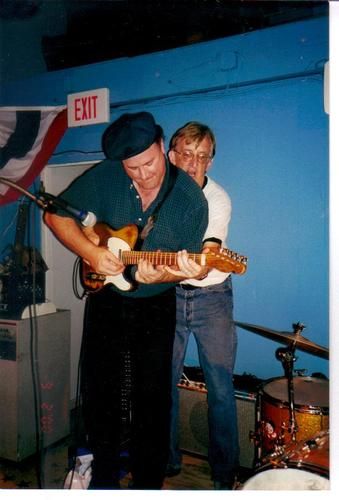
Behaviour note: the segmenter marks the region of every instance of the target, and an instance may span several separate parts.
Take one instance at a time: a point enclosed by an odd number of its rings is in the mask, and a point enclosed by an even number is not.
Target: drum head
[[[328,408],[329,406],[329,380],[311,377],[293,377],[294,395],[294,402],[296,406],[302,406]],[[288,404],[288,383],[287,378],[284,377],[280,378],[274,379],[263,386],[263,393],[283,403]]]
[[[326,478],[302,469],[282,468],[280,469],[269,469],[260,471],[245,482],[242,489],[247,490],[330,490],[330,481]]]

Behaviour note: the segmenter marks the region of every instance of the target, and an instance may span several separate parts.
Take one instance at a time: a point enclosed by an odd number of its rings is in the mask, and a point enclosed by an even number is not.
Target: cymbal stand
[[[294,356],[295,346],[295,342],[292,342],[288,348],[278,348],[276,351],[276,355],[277,359],[281,361],[284,369],[285,375],[287,379],[288,385],[288,392],[289,414],[289,431],[292,435],[292,442],[296,442],[296,434],[298,429],[295,414],[294,391],[293,372],[294,374],[293,366],[296,359]]]

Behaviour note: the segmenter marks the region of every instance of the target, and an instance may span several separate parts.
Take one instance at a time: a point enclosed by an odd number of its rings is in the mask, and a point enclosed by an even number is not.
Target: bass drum
[[[275,451],[277,446],[283,446],[289,444],[292,440],[292,436],[289,431],[290,415],[288,396],[288,379],[283,377],[269,380],[262,388],[260,392],[259,411],[260,417],[260,421],[258,426],[259,430],[261,449],[260,456],[269,454]],[[311,377],[293,377],[295,419],[297,424],[296,441],[307,440],[321,431],[328,430],[329,426],[329,383],[326,379]]]
[[[324,431],[308,441],[290,444],[278,457],[276,453],[266,457],[267,465],[261,467],[256,471],[254,475],[245,482],[241,489],[248,490],[330,490],[329,471],[329,435],[328,431]]]

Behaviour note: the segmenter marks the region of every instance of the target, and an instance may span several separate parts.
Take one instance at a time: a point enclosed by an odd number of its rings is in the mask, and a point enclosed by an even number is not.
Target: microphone
[[[67,212],[81,222],[82,225],[86,227],[91,227],[95,225],[97,221],[96,215],[92,212],[77,208],[69,204],[64,200],[49,193],[45,192],[40,193],[39,201],[43,202],[44,206],[44,210],[51,213],[57,213],[58,209],[61,209]]]
[[[0,176],[0,182],[12,188],[17,190],[32,200],[43,210],[45,210],[51,213],[56,213],[60,209],[64,210],[80,221],[83,226],[87,227],[91,227],[95,225],[97,221],[97,219],[94,213],[77,208],[70,205],[63,199],[46,192],[40,192],[38,197],[34,195],[16,183]]]

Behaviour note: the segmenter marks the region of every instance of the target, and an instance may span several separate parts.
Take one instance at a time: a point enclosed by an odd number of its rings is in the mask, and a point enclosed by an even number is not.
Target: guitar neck
[[[177,265],[177,253],[169,252],[140,251],[120,251],[119,257],[125,265],[129,265],[136,264],[142,259],[146,260],[150,262],[155,265],[165,265],[172,266]],[[206,265],[206,254],[188,254],[188,257],[200,265]]]
[[[22,203],[19,207],[18,211],[15,238],[14,245],[13,250],[14,248],[14,268],[16,273],[22,272],[23,268],[24,246],[25,240],[26,226],[28,215],[28,203]]]
[[[20,205],[18,210],[17,221],[15,238],[14,247],[20,249],[24,246],[26,227],[27,220],[28,214],[28,204],[25,204],[25,203]]]

